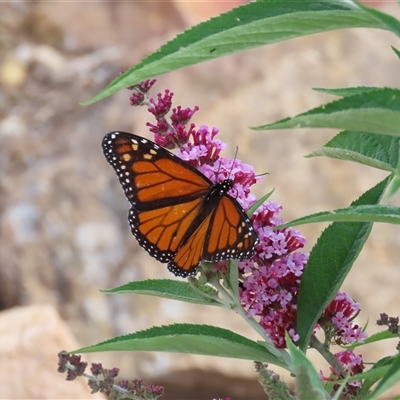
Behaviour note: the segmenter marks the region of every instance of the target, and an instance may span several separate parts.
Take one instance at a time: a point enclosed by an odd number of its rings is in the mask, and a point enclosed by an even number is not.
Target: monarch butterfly
[[[126,132],[110,132],[104,138],[102,144],[104,155],[117,174],[126,196],[131,205],[128,218],[132,233],[144,249],[153,257],[163,263],[168,263],[168,269],[177,276],[185,277],[194,274],[201,260],[214,262],[230,258],[245,259],[252,257],[254,247],[259,240],[248,217],[238,202],[227,193],[233,186],[233,180],[229,179],[214,184],[205,176],[189,164],[168,151],[147,139]]]

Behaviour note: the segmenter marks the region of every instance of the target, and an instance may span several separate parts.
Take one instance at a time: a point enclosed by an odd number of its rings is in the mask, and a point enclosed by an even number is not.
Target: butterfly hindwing
[[[140,212],[133,206],[130,210],[128,218],[132,233],[136,238],[141,246],[151,255],[158,260],[165,263],[171,260],[178,249],[188,229],[198,215],[199,209],[201,205],[202,199],[198,198],[186,203],[168,206],[152,210]],[[186,218],[181,218],[183,214]]]
[[[203,257],[203,252],[205,244],[207,230],[211,219],[211,215],[208,215],[201,223],[199,227],[194,232],[182,245],[175,254],[173,259],[168,264],[168,269],[176,275],[185,276],[193,274],[196,270]]]
[[[206,247],[204,248],[203,259],[209,261],[218,261],[230,258],[243,259],[252,257],[254,246],[258,243],[258,238],[247,215],[236,200],[227,195],[221,197],[213,213],[207,233]]]
[[[198,265],[201,260],[215,262],[231,258],[242,259],[251,258],[254,246],[258,243],[258,238],[254,231],[250,221],[236,200],[228,196],[223,196],[217,199],[217,204],[213,212],[208,213],[206,217],[183,245],[178,250],[174,257],[168,264],[168,269],[176,275],[186,276],[195,271]]]

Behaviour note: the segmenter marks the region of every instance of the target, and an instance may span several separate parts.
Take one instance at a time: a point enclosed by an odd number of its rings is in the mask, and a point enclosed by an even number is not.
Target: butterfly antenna
[[[215,175],[215,179],[216,183],[218,181],[218,177],[220,170],[222,164],[220,160],[219,163],[218,169]]]
[[[237,158],[238,152],[238,146],[236,146],[235,155],[232,163],[230,172],[229,173],[229,177],[233,176],[232,175],[232,171],[234,166],[234,164]]]
[[[235,180],[231,178],[233,178],[232,173],[235,161],[236,161],[238,153],[238,146],[236,146],[235,154],[231,167],[229,174],[229,179],[231,179],[233,183],[234,181]],[[238,192],[236,188],[234,187],[232,187],[232,190],[236,191],[236,197],[238,196]]]

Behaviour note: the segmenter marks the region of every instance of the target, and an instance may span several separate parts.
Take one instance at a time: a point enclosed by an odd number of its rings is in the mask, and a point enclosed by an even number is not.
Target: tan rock
[[[79,378],[72,382],[65,380],[66,374],[57,373],[58,352],[66,349],[71,350],[79,347],[75,339],[66,324],[62,321],[54,307],[44,305],[38,306],[16,307],[0,313],[0,398],[7,399],[105,399],[101,394],[91,395],[85,379]]]

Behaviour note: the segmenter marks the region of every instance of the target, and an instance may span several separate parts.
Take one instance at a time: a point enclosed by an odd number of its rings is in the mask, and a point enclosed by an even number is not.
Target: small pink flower
[[[360,310],[360,306],[345,293],[341,292],[338,292],[334,299],[325,310],[324,314],[319,321],[319,325],[325,332],[329,339],[334,341],[339,344],[351,344],[355,342],[362,342],[367,338],[367,334],[361,330],[358,326],[353,324],[353,320]],[[337,328],[332,330],[332,323]]]
[[[173,93],[168,89],[166,89],[163,96],[161,93],[158,93],[157,98],[157,100],[153,99],[150,99],[150,104],[151,102],[152,107],[149,107],[148,111],[152,114],[158,119],[162,118],[163,117],[170,111],[172,104],[172,100],[174,93]]]
[[[274,230],[271,228],[283,222],[278,216],[283,207],[273,202],[266,202],[253,215],[252,219],[254,227],[260,239],[260,243],[257,247],[253,260],[253,270],[249,272],[250,264],[246,264],[247,270],[242,269],[243,277],[243,284],[240,294],[243,306],[251,316],[256,316],[260,318],[260,323],[264,328],[275,345],[281,348],[286,347],[285,338],[285,331],[291,332],[296,341],[300,340],[295,331],[297,312],[297,300],[301,274],[308,259],[308,254],[296,251],[305,245],[305,239],[299,232],[293,229]],[[243,264],[239,264],[240,269]]]

